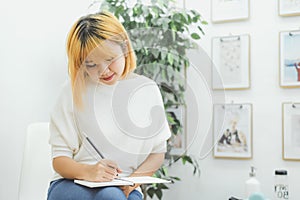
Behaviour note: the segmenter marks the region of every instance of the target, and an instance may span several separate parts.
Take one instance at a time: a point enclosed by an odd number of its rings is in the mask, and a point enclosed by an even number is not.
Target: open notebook
[[[171,183],[171,181],[163,179],[147,176],[141,176],[139,177],[127,177],[117,178],[112,181],[108,182],[93,182],[81,180],[75,180],[73,181],[77,184],[84,185],[84,186],[92,188],[97,187],[116,186],[122,186],[127,185],[132,186],[136,184],[143,184],[162,183]]]

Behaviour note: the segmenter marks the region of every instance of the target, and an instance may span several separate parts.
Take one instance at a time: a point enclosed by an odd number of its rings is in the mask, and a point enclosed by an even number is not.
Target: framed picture
[[[172,118],[169,122],[170,128],[172,132],[172,135],[168,142],[169,147],[171,147],[170,154],[173,155],[181,155],[185,152],[186,148],[186,109],[184,105],[173,105],[167,108],[166,109],[167,115],[169,119]]]
[[[280,62],[279,66],[280,82],[280,86],[283,87],[289,88],[290,87],[300,87],[300,30],[296,30],[298,31],[286,31],[280,32],[280,50],[279,54]]]
[[[250,89],[250,36],[246,34],[244,35],[228,36],[220,37],[216,37],[212,38],[212,59],[214,66],[212,72],[212,88],[215,90],[226,89],[224,90],[237,89]]]
[[[300,15],[300,0],[278,0],[278,11],[280,16],[295,16]]]
[[[214,151],[214,157],[217,158],[246,159],[252,159],[252,104],[215,104],[214,107],[213,137]]]
[[[211,19],[213,23],[218,23],[234,21],[245,20],[249,18],[249,0],[211,0]]]
[[[283,142],[282,141],[283,146],[282,148],[283,152],[282,155],[284,160],[295,160],[300,161],[300,131],[299,133],[300,127],[300,103],[283,103],[282,106],[282,119],[283,126],[282,124]]]

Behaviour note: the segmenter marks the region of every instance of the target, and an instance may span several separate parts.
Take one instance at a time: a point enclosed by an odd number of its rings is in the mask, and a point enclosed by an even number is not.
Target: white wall
[[[66,35],[75,19],[89,11],[87,9],[91,1],[76,0],[58,1],[42,1],[34,0],[22,1],[18,0],[1,2],[0,15],[1,32],[0,43],[0,56],[1,60],[0,87],[1,91],[0,116],[1,123],[0,130],[0,156],[1,160],[0,171],[0,199],[17,200],[18,183],[25,135],[27,125],[32,122],[49,120],[49,113],[57,96],[60,85],[67,77],[67,62],[65,52],[65,43]],[[179,164],[171,168],[169,172],[180,176],[183,180],[174,185],[164,194],[166,199],[226,199],[232,195],[243,197],[244,187],[244,182],[247,178],[249,165],[254,164],[258,169],[258,178],[261,182],[263,191],[271,197],[273,180],[272,174],[274,167],[286,167],[291,174],[290,179],[292,199],[300,199],[300,193],[296,189],[300,175],[298,162],[289,162],[281,160],[281,101],[300,101],[299,89],[279,89],[278,84],[278,31],[299,28],[299,17],[282,18],[277,16],[277,1],[271,0],[263,1],[251,1],[251,19],[247,21],[213,25],[211,24],[205,28],[206,35],[200,42],[201,47],[210,55],[210,40],[212,36],[226,35],[230,32],[234,34],[249,33],[251,37],[252,86],[249,91],[237,91],[227,92],[228,99],[237,102],[249,102],[253,104],[253,116],[254,152],[253,159],[248,161],[214,159],[211,154],[199,163],[202,173],[200,178],[192,176],[192,169],[188,170]],[[200,135],[206,132],[207,126],[211,117],[210,109],[206,105],[211,106],[204,89],[198,97],[202,104],[200,108],[202,112],[201,119]],[[210,22],[210,1],[206,0],[186,2],[186,7],[196,9]],[[198,156],[200,150],[201,138],[200,136],[189,150]],[[200,89],[205,87],[200,80],[200,85]]]
[[[43,121],[49,121],[49,113],[58,94],[58,89],[67,76],[67,60],[65,52],[65,42],[68,31],[75,20],[80,16],[89,12],[88,7],[92,1],[74,0],[66,0],[62,1],[56,0],[51,1],[31,0],[25,1],[18,0],[14,1],[1,1],[0,16],[1,31],[0,44],[0,58],[1,62],[0,85],[1,94],[0,107],[0,137],[0,156],[1,160],[0,169],[0,199],[14,200],[17,199],[18,184],[22,157],[22,153],[27,125],[32,122]]]
[[[281,103],[285,101],[300,101],[300,96],[299,89],[281,89],[279,86],[279,70],[278,66],[279,60],[279,41],[278,37],[279,31],[298,29],[300,17],[279,17],[277,13],[277,1],[272,0],[256,1],[250,1],[251,18],[247,21],[218,24],[212,24],[210,21],[210,1],[204,0],[198,1],[186,1],[186,9],[197,9],[210,24],[205,29],[206,35],[199,43],[209,56],[211,55],[211,38],[215,36],[223,36],[232,33],[233,35],[246,33],[250,34],[251,40],[251,68],[252,84],[250,90],[238,91],[226,91],[227,104],[232,100],[237,103],[242,102],[248,102],[253,104],[253,159],[249,160],[236,160],[214,159],[211,153],[206,159],[200,161],[201,174],[200,178],[192,176],[192,167],[189,172],[186,167],[182,167],[180,163],[170,169],[170,173],[176,173],[184,180],[172,186],[170,190],[165,193],[166,199],[227,199],[231,196],[244,197],[244,183],[248,177],[248,173],[250,165],[258,167],[257,176],[262,185],[262,191],[270,198],[272,198],[273,174],[274,168],[287,168],[290,174],[289,178],[291,197],[292,200],[300,199],[299,185],[300,171],[299,172],[300,162],[283,161],[281,157],[282,155],[282,130]],[[198,140],[194,142],[190,151],[194,155],[199,155],[201,141]],[[209,117],[201,121],[201,126],[206,126],[209,122]],[[200,103],[212,106],[206,99],[200,101]],[[198,132],[202,137],[204,128]],[[200,99],[202,95],[206,98],[206,95],[198,94]],[[209,114],[203,110],[202,115]],[[211,143],[210,138],[206,142]],[[191,72],[187,74],[191,77]]]

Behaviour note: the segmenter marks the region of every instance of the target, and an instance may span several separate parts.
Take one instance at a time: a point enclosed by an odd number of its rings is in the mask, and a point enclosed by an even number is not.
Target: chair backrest
[[[19,187],[19,200],[46,200],[47,195],[47,191],[51,177],[53,173],[51,162],[51,148],[48,142],[49,136],[49,123],[34,123],[29,125],[27,131],[25,146],[23,157]]]

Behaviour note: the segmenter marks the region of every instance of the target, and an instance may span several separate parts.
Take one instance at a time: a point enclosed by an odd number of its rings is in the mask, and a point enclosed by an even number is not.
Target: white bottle
[[[274,190],[275,194],[274,199],[277,200],[287,200],[289,199],[289,195],[288,178],[288,171],[286,170],[275,170],[275,177]]]
[[[255,193],[259,193],[260,191],[260,182],[256,179],[255,175],[256,177],[255,168],[252,166],[251,165],[251,170],[249,174],[250,178],[245,182],[246,192],[246,198],[248,198],[251,194]]]

